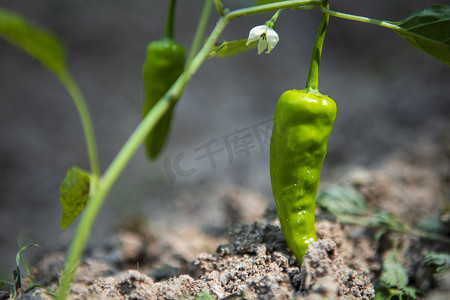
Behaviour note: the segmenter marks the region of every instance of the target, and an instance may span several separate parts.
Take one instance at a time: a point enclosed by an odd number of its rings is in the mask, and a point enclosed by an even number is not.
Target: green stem
[[[188,66],[197,52],[202,41],[202,38],[204,34],[209,18],[212,6],[212,4],[211,0],[205,0],[203,8],[194,38],[192,43],[187,62]]]
[[[284,9],[278,9],[275,13],[270,20],[271,21],[274,23],[275,23],[280,14]]]
[[[440,242],[444,242],[450,244],[450,239],[442,235],[436,233],[428,232],[416,229],[411,229],[410,232],[412,234],[423,238],[428,239],[434,240]]]
[[[155,125],[174,103],[178,99],[187,83],[206,59],[213,48],[219,36],[230,21],[236,18],[246,15],[260,13],[275,10],[280,8],[286,8],[312,4],[318,5],[322,2],[318,0],[308,0],[306,1],[286,1],[265,5],[236,10],[227,14],[220,18],[212,32],[200,51],[196,55],[183,73],[168,91],[157,103],[142,121],[129,138],[106,171],[95,192],[90,193],[90,198],[83,214],[82,214],[73,239],[70,245],[66,259],[64,270],[61,276],[60,285],[56,299],[65,299],[67,294],[77,265],[90,234],[92,226],[105,199],[117,179],[148,134],[153,129]]]
[[[88,155],[90,164],[91,174],[91,187],[94,188],[97,186],[99,180],[100,174],[100,169],[97,149],[94,131],[90,115],[86,103],[82,94],[80,90],[75,82],[67,72],[62,75],[58,76],[63,85],[65,86],[73,100],[75,104],[78,111],[85,137]]]
[[[319,75],[319,69],[323,44],[329,20],[329,15],[325,13],[322,13],[321,19],[318,31],[315,40],[312,53],[309,70],[306,86],[307,89],[311,89],[317,91],[318,91]],[[328,7],[328,2],[326,2],[326,6]]]
[[[268,12],[273,11],[279,9],[291,8],[295,7],[312,5],[319,6],[323,4],[324,0],[305,0],[301,1],[285,1],[268,4],[246,8],[238,9],[230,12],[226,16],[230,21],[235,18],[244,16],[252,14]]]
[[[376,19],[360,16],[358,16],[350,14],[338,12],[331,10],[327,7],[320,5],[319,7],[322,12],[328,15],[336,17],[345,19],[350,20],[377,25],[381,26],[398,31],[405,31],[404,29],[388,21]]]
[[[280,14],[284,9],[278,9],[272,17],[271,19],[266,22],[265,21],[265,25],[269,27],[270,28],[274,29],[275,27],[275,23]]]
[[[220,16],[224,16],[225,14],[224,9],[223,11],[223,6],[220,0],[212,0],[212,1],[214,4],[219,15]],[[209,1],[211,0],[206,0]]]
[[[168,38],[173,39],[174,37],[174,28],[175,14],[176,0],[170,0],[170,1],[167,13],[165,31],[165,37]]]

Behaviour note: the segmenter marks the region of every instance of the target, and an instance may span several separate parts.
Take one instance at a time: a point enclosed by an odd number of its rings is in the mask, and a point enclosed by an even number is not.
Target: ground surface
[[[384,233],[379,239],[375,238],[375,230],[366,226],[344,224],[322,209],[317,209],[317,241],[309,247],[301,268],[285,244],[273,207],[269,201],[261,195],[239,189],[225,189],[219,186],[209,186],[208,191],[211,195],[208,205],[201,205],[195,191],[175,200],[176,205],[165,221],[150,223],[138,216],[124,220],[111,235],[88,249],[76,273],[70,299],[102,298],[133,299],[184,299],[204,296],[206,292],[216,299],[373,299],[383,268],[384,259],[394,251],[398,251],[401,263],[407,275],[407,286],[422,291],[421,299],[448,299],[448,277],[445,272],[437,278],[422,262],[425,254],[430,251],[448,253],[449,246],[441,241],[393,231]],[[433,217],[440,222],[442,240],[449,234],[449,211],[444,211],[448,201],[450,167],[450,130],[440,135],[439,144],[430,139],[425,147],[416,147],[407,155],[393,155],[376,169],[359,168],[342,171],[336,182],[354,187],[364,195],[369,210],[375,208],[395,214],[403,223],[417,228],[426,218]],[[55,285],[64,257],[64,252],[55,251],[41,256],[36,262],[32,277],[34,282],[50,287]],[[40,299],[48,297],[38,288],[24,295],[22,299]]]

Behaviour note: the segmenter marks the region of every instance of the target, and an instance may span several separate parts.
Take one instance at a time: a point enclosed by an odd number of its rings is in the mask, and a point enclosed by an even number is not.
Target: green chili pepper
[[[152,42],[148,45],[146,53],[146,59],[143,66],[143,78],[145,93],[145,98],[142,112],[142,116],[145,117],[151,109],[163,96],[182,73],[184,69],[185,59],[185,49],[171,38],[164,38],[160,40]],[[168,112],[162,117],[147,137],[145,141],[145,147],[147,155],[151,159],[155,159],[161,151],[167,137],[170,127],[174,107],[172,106]]]
[[[318,187],[321,168],[327,149],[327,143],[336,115],[336,105],[333,100],[311,89],[290,90],[283,93],[279,99],[276,107],[270,149],[270,161],[271,183],[282,231],[287,244],[300,264],[309,244],[316,240],[314,223],[315,213],[315,200]]]

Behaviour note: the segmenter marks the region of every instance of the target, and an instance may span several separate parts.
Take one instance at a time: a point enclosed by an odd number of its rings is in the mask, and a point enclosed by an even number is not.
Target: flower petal
[[[261,35],[265,33],[268,28],[266,25],[260,25],[251,29],[251,31],[250,31],[246,45],[248,45],[253,42],[257,41]]]
[[[264,38],[260,38],[258,42],[258,54],[260,54],[267,48],[268,44],[266,39]]]
[[[249,34],[249,38],[256,36],[258,36],[258,37],[264,33],[269,29],[269,27],[265,25],[260,25],[253,28],[252,29]]]
[[[278,35],[273,29],[269,28],[268,28],[266,32],[266,37],[268,44],[269,52],[276,46],[279,40],[279,36]]]

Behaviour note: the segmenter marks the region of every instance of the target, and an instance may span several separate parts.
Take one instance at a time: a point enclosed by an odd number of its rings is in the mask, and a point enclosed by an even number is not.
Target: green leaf
[[[21,281],[20,262],[20,257],[22,252],[31,247],[39,247],[39,245],[35,244],[30,244],[21,248],[16,255],[16,269],[14,275],[15,276],[14,281],[14,291],[13,298],[15,299],[18,293],[18,291],[21,287]]]
[[[445,230],[439,217],[429,216],[421,220],[418,225],[418,228],[425,231],[433,232],[443,234],[445,234]]]
[[[407,299],[415,299],[419,296],[423,296],[423,293],[415,288],[409,287],[404,287],[402,290],[404,295],[408,296],[407,297]]]
[[[425,256],[422,262],[422,266],[423,265],[431,266],[437,269],[434,276],[437,278],[439,274],[450,269],[450,254],[446,253],[428,252]]]
[[[238,40],[227,42],[226,41],[221,44],[213,49],[210,53],[208,57],[210,58],[216,56],[222,58],[240,54],[249,50],[254,49],[258,42],[254,42],[247,46],[246,44],[247,40],[248,39],[241,39],[239,40]]]
[[[339,185],[333,185],[325,190],[320,192],[317,197],[316,202],[319,206],[327,210],[337,217],[345,215],[362,215],[366,214],[366,204],[364,196],[351,186]]]
[[[206,291],[202,291],[201,293],[197,294],[197,295],[194,300],[214,300],[216,299],[213,295],[212,296],[210,292]]]
[[[31,247],[39,247],[39,245],[35,244],[31,244],[27,245],[21,248],[16,255],[16,264],[17,268],[19,268],[20,260],[20,256],[22,252]]]
[[[386,256],[383,262],[383,269],[382,274],[380,280],[380,284],[387,288],[397,288],[401,289],[407,286],[408,282],[408,277],[404,269],[396,251],[392,251]]]
[[[16,13],[0,8],[0,37],[2,37],[14,45],[20,48],[36,59],[46,67],[46,68],[55,73],[60,77],[64,76],[66,72],[65,59],[65,55],[63,47],[58,39],[53,34],[42,28],[26,20]]]
[[[404,38],[412,45],[416,48],[427,53],[450,67],[450,6],[444,5],[431,5],[426,8],[417,11],[402,21],[392,23],[402,28],[404,30],[395,30],[400,36]]]
[[[59,193],[59,197],[62,208],[62,215],[60,225],[62,229],[67,228],[85,208],[89,196],[90,182],[90,174],[76,167],[70,167],[60,186]]]
[[[396,251],[391,251],[385,258],[383,262],[383,267],[382,272],[379,283],[377,284],[376,289],[377,299],[391,299],[394,297],[399,297],[403,294],[401,290],[407,286],[408,282],[408,277],[403,267]]]
[[[389,289],[380,289],[376,290],[376,295],[374,299],[375,300],[387,300],[391,299],[393,295],[392,294]]]
[[[368,226],[378,228],[385,229],[387,233],[389,231],[406,232],[409,230],[408,226],[398,219],[397,217],[390,213],[382,211],[377,211],[374,215],[372,219],[369,223]]]
[[[409,227],[392,214],[387,212],[379,211],[374,214],[372,218],[368,222],[366,226],[376,228],[375,237],[374,237],[376,241],[379,241],[382,236],[387,233],[392,231],[401,232],[409,232]]]
[[[375,300],[388,299],[403,299],[404,297],[408,299],[414,299],[422,293],[414,288],[408,286],[408,276],[402,264],[397,251],[394,250],[387,254],[383,262],[383,267],[381,276],[379,282],[376,287],[376,296]]]

